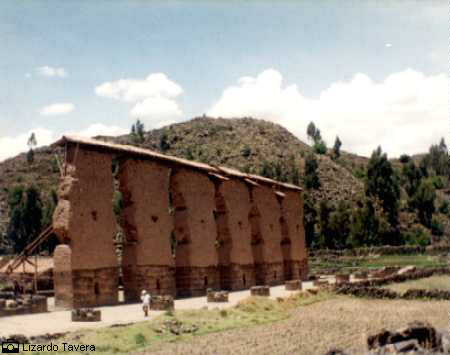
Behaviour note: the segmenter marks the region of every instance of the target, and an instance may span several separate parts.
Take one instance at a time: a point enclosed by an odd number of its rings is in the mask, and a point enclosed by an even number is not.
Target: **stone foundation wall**
[[[257,285],[268,285],[272,286],[284,284],[284,265],[282,261],[277,263],[273,263],[255,264],[255,275],[257,275],[255,281]]]
[[[220,276],[218,268],[214,266],[215,267],[177,267],[176,272],[176,282],[177,288],[176,290],[178,298],[179,297],[205,296],[207,288],[220,289]]]
[[[44,296],[38,296],[27,297],[15,299],[0,299],[0,317],[3,317],[28,314],[43,313],[48,311],[47,298]]]
[[[125,295],[125,300],[131,302],[140,300],[140,293],[142,290],[146,290],[152,295],[160,295],[162,294],[175,296],[176,293],[175,288],[175,268],[166,266],[136,266],[131,270],[127,267],[122,268],[124,283],[131,279],[136,283],[131,288],[128,282],[124,287]]]
[[[72,307],[76,308],[85,307],[93,307],[103,305],[113,305],[118,303],[118,267],[110,268],[79,270],[73,270],[72,274],[73,282],[73,303]]]
[[[72,308],[73,304],[73,285],[71,260],[71,248],[67,245],[58,245],[55,249],[53,258],[54,262],[53,275],[55,294],[55,307]]]

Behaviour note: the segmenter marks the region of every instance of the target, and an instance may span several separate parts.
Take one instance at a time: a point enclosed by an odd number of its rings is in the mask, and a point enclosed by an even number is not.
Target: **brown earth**
[[[333,347],[349,350],[349,354],[361,354],[367,351],[367,336],[378,333],[382,328],[391,329],[400,328],[415,320],[428,321],[439,330],[448,326],[448,302],[442,301],[436,302],[411,301],[369,300],[342,297],[338,297],[333,299],[298,308],[289,319],[266,325],[263,325],[223,332],[218,337],[215,333],[197,337],[189,341],[157,344],[150,350],[134,354],[202,354],[241,355],[256,354],[261,355],[268,354],[292,354],[307,355],[324,354]]]

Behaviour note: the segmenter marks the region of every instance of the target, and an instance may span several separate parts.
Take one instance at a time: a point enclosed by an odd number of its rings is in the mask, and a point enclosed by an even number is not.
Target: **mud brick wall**
[[[112,156],[73,145],[68,145],[66,154],[65,175],[61,182],[59,192],[59,201],[53,217],[53,228],[61,240],[70,245],[72,251],[71,258],[73,289],[73,300],[86,305],[108,304],[117,303],[118,293],[118,277],[117,258],[113,238],[116,232],[116,221],[113,212],[112,201],[113,195]]]
[[[145,289],[152,294],[175,294],[175,282],[173,270],[175,265],[170,243],[171,234],[174,226],[172,217],[169,210],[169,187],[170,169],[160,163],[148,161],[127,159],[120,164],[118,177],[119,181],[119,188],[122,193],[124,206],[122,216],[125,239],[123,250],[122,262],[124,277],[125,300],[130,301],[135,301],[139,300],[140,291]]]
[[[273,189],[266,186],[261,185],[251,187],[250,186],[251,194],[252,209],[250,213],[250,222],[252,225],[252,240],[253,252],[255,263],[255,275],[256,283],[261,285],[265,284],[272,285],[284,283],[284,270],[282,250],[281,247],[282,233],[280,221],[281,215],[280,207]]]
[[[237,290],[247,288],[255,284],[254,278],[253,258],[251,242],[251,227],[248,217],[251,207],[249,191],[245,183],[237,180],[230,180],[226,181],[216,182],[216,218],[219,246],[218,250],[219,268],[222,289],[231,290]]]
[[[71,308],[73,304],[73,288],[71,256],[71,248],[67,245],[61,244],[63,245],[58,245],[55,249],[53,258],[54,264],[53,276],[55,292],[55,307]]]
[[[288,190],[283,191],[284,197],[278,199],[279,201],[282,215],[280,220],[281,224],[283,238],[282,245],[284,264],[285,276],[286,280],[299,278],[306,272],[300,268],[307,262],[307,255],[303,222],[303,210],[302,195],[298,192]]]
[[[174,235],[177,241],[176,254],[176,284],[178,296],[204,295],[207,288],[216,288],[220,285],[218,272],[217,229],[213,212],[215,208],[215,186],[206,175],[195,171],[184,169],[176,169],[171,176],[170,188],[172,203],[174,210]]]

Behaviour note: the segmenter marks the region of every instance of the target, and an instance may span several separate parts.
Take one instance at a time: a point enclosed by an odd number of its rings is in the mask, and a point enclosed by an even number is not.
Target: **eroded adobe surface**
[[[206,288],[211,287],[215,288],[219,286],[217,239],[217,229],[213,212],[215,208],[215,186],[205,174],[185,169],[177,169],[172,172],[170,189],[175,223],[174,235],[177,241],[176,256],[176,284],[178,295],[182,296],[205,294]]]
[[[139,300],[140,291],[145,289],[152,294],[174,294],[175,290],[174,269],[174,259],[171,248],[170,240],[173,229],[173,219],[169,210],[169,179],[170,169],[159,163],[133,159],[129,159],[120,163],[118,177],[120,190],[123,197],[123,209],[122,213],[123,229],[125,236],[123,247],[122,265],[125,295],[127,301]]]
[[[284,263],[281,245],[282,237],[280,220],[281,216],[280,207],[273,189],[263,185],[251,187],[251,192],[252,208],[250,214],[250,219],[252,226],[252,244],[254,249],[255,271],[256,282],[258,285],[275,284],[281,284],[284,280]]]
[[[53,224],[55,231],[61,239],[71,247],[70,262],[72,269],[73,295],[73,305],[81,304],[88,306],[95,306],[101,304],[117,304],[118,284],[117,258],[113,238],[116,231],[116,221],[112,210],[113,187],[113,180],[111,172],[112,160],[111,156],[94,151],[71,146],[67,148],[66,175],[62,180],[59,191],[59,202],[54,213]],[[57,277],[55,287],[59,288]],[[54,272],[58,272],[57,264]]]
[[[307,272],[307,260],[303,219],[303,213],[302,196],[297,192],[286,190],[277,198],[280,204],[281,214],[280,221],[282,232],[282,239],[281,243],[284,263],[284,274],[286,280],[297,279],[305,279]]]
[[[219,268],[221,287],[223,289],[235,290],[247,288],[255,284],[254,265],[251,242],[251,226],[248,217],[251,208],[250,197],[248,188],[244,182],[236,180],[229,180],[225,181],[216,181],[216,219],[218,234],[218,246]]]

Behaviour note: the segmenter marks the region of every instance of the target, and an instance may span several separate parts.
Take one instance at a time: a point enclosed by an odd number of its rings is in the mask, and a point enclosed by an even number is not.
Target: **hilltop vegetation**
[[[313,247],[341,248],[364,245],[391,244],[424,244],[445,240],[449,235],[449,204],[448,157],[444,141],[431,147],[429,153],[413,157],[403,156],[399,159],[389,160],[379,147],[370,159],[341,151],[340,146],[342,142],[337,138],[332,149],[327,148],[318,128],[309,126],[310,145],[301,141],[284,128],[276,124],[251,118],[233,119],[217,119],[200,117],[189,121],[146,132],[142,123],[138,121],[130,130],[130,134],[118,137],[96,137],[108,141],[139,146],[167,154],[216,165],[229,166],[243,171],[297,184],[305,188],[305,224],[308,244]],[[58,158],[59,151],[46,147],[0,162],[0,248],[7,249],[17,244],[17,227],[30,210],[37,210],[27,202],[33,188],[38,192],[33,195],[41,215],[39,227],[32,232],[22,231],[31,240],[39,230],[49,224],[59,177]]]

